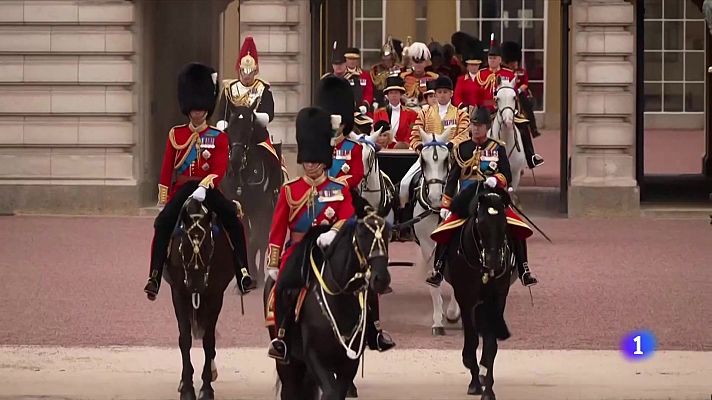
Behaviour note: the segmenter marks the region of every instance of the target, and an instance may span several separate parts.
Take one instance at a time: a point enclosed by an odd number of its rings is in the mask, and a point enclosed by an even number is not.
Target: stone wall
[[[572,132],[570,152],[571,156],[571,180],[569,192],[569,215],[637,215],[639,211],[639,190],[635,176],[635,9],[630,2],[619,0],[576,0],[572,6],[573,19],[571,44],[572,64],[572,105],[571,114]]]
[[[72,210],[73,206],[106,211],[106,205],[116,208],[137,206],[135,163],[135,147],[137,135],[133,118],[135,114],[134,4],[123,0],[2,0],[0,8],[0,210]]]

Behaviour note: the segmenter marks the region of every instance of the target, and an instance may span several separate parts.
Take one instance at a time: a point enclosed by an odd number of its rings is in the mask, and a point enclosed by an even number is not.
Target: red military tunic
[[[403,142],[408,144],[410,140],[411,130],[414,123],[417,117],[417,113],[414,111],[401,106],[400,109],[399,124],[396,132],[393,132],[394,137],[396,142]],[[374,114],[373,123],[375,127],[377,122],[382,120],[388,122],[392,129],[393,128],[391,122],[392,110],[390,104],[386,107],[379,108]]]
[[[529,81],[528,72],[523,68],[519,68],[513,71],[515,75],[517,80],[516,81],[515,89],[519,90],[519,89],[523,87],[523,91],[529,90],[528,89],[529,85]]]
[[[279,267],[280,271],[298,243],[312,226],[319,225],[334,225],[335,230],[341,227],[344,221],[352,217],[355,213],[350,192],[346,186],[323,174],[320,178],[313,180],[305,176],[297,178],[286,183],[281,188],[273,215],[268,247],[268,267],[274,268]],[[290,235],[289,241],[284,248],[288,230]]]
[[[477,106],[486,106],[491,112],[495,112],[496,106],[493,95],[497,85],[497,76],[512,81],[515,77],[514,71],[503,67],[495,71],[490,68],[481,69],[476,73],[475,79],[480,89],[477,100],[478,100]]]
[[[481,90],[475,78],[468,73],[467,73],[458,77],[453,96],[452,104],[459,108],[461,105],[468,106],[475,106],[481,103],[479,99],[481,95]]]
[[[354,99],[357,106],[365,105],[368,109],[374,101],[374,88],[373,81],[371,75],[369,71],[365,71],[360,68],[355,69],[350,71],[347,71],[346,75],[349,76],[357,75],[360,77],[357,79],[348,79],[352,84],[356,84],[360,85],[361,99]]]
[[[344,138],[334,146],[334,154],[331,168],[327,172],[328,176],[333,178],[338,181],[346,184],[350,187],[357,188],[360,184],[364,177],[364,169],[362,155],[362,148],[360,144],[348,138]]]
[[[169,133],[163,160],[159,183],[159,204],[166,204],[178,190],[187,182],[193,180],[200,180],[212,174],[217,176],[212,182],[216,188],[225,174],[228,165],[229,151],[229,143],[227,134],[206,124],[196,128],[189,124],[174,126]]]

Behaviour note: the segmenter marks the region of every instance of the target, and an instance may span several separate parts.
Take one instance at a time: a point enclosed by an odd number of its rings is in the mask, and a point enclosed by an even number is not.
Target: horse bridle
[[[466,248],[463,242],[464,235],[460,235],[459,245],[458,247],[463,253],[465,261],[469,267],[474,269],[480,266],[484,269],[489,279],[498,279],[504,275],[507,271],[505,252],[507,248],[507,240],[506,236],[499,249],[501,262],[504,267],[499,275],[494,276],[494,269],[484,264],[485,256],[485,249],[482,243],[482,235],[478,228],[478,216],[482,203],[479,197],[479,187],[475,195],[477,199],[477,207],[471,220],[471,223],[467,224],[470,229],[470,234],[474,242],[478,264],[473,264],[470,260],[470,255],[466,254]],[[490,192],[483,195],[484,197],[493,196],[501,199],[501,196],[496,193]],[[493,213],[488,210],[489,215]],[[487,283],[485,282],[483,276],[483,283]]]
[[[369,155],[365,167],[365,173],[361,183],[361,193],[368,192],[366,193],[382,192],[382,187],[372,189],[368,187],[368,179],[370,176],[374,167],[378,165],[378,160],[376,154],[376,145],[363,138],[359,138],[359,142],[369,146],[372,150]],[[380,177],[379,180],[380,183]]]
[[[426,179],[423,166],[423,154],[421,149],[419,160],[421,171],[421,183],[419,187],[417,199],[422,207],[432,212],[439,212],[442,207],[434,207],[429,201],[430,185],[441,185],[441,191],[444,192],[447,177],[450,171],[450,164],[447,162],[447,170],[445,179],[436,178]],[[443,147],[447,148],[447,143],[437,141],[433,134],[433,140],[423,144],[423,149],[430,147]],[[438,152],[434,150],[432,158],[435,163],[439,160]]]
[[[199,270],[200,262],[206,267],[206,272],[204,276],[204,287],[208,286],[212,258],[214,253],[214,246],[215,242],[212,229],[208,232],[200,223],[201,220],[209,215],[209,210],[202,204],[200,205],[202,213],[188,214],[191,221],[190,226],[186,228],[184,222],[181,222],[185,236],[180,239],[178,247],[184,271],[184,285],[188,288],[188,269],[192,264],[195,271]],[[189,260],[186,261],[184,251],[183,253],[184,237],[188,238],[192,247],[192,253]],[[211,246],[209,255],[207,256],[207,260],[204,260],[200,250],[207,237],[209,238]],[[193,305],[196,310],[199,306],[199,296],[196,296],[197,293],[193,293]],[[198,238],[193,238],[191,234],[195,230],[199,230]]]

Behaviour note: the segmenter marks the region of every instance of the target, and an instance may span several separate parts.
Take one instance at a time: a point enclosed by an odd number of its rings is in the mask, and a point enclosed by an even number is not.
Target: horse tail
[[[205,308],[200,306],[198,310],[193,309],[190,315],[191,332],[193,339],[198,339],[202,340],[204,336],[205,330]]]

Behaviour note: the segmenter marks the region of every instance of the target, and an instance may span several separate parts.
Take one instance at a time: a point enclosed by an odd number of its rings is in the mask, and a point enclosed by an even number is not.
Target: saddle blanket
[[[271,289],[266,306],[266,314],[265,327],[271,327],[275,325],[275,315],[274,310],[276,294],[275,293],[276,285]],[[299,293],[295,311],[295,322],[299,322],[300,312],[306,298],[308,291],[306,287],[303,287]]]

